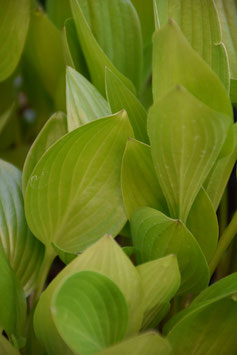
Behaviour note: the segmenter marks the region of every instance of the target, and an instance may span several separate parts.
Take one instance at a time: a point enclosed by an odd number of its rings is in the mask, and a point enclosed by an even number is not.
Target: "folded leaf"
[[[187,0],[169,0],[164,3],[161,1],[155,0],[156,11],[155,13],[158,17],[158,27],[164,25],[168,20],[168,18],[173,18],[180,27],[190,44],[211,67],[219,77],[228,91],[229,89],[229,72],[227,54],[225,48],[221,42],[221,34],[219,21],[217,11],[215,6],[213,0],[201,0],[197,1]]]
[[[67,114],[68,130],[71,131],[77,128],[82,125],[95,120],[99,118],[107,116],[111,114],[111,111],[107,102],[104,98],[92,84],[83,76],[71,68],[68,67],[66,77],[66,85],[67,107]],[[117,113],[120,109],[116,111]]]
[[[167,325],[165,331],[170,330],[168,337],[174,349],[176,355],[185,353],[192,354],[203,354],[210,353],[211,355],[220,354],[227,354],[234,355],[236,351],[237,342],[234,330],[237,313],[236,295],[237,287],[237,273],[227,276],[209,287],[200,294],[189,307],[176,315]],[[206,335],[204,340],[204,335],[208,334],[208,338]],[[225,326],[223,329],[223,323]]]
[[[94,354],[99,351],[122,340],[126,332],[128,317],[127,305],[123,295],[119,289],[110,279],[103,275],[92,271],[82,271],[67,278],[62,283],[54,295],[51,308],[54,321],[61,336],[75,354]]]
[[[53,322],[50,310],[51,299],[55,291],[64,278],[80,271],[87,270],[97,271],[111,279],[119,288],[122,292],[127,302],[129,319],[128,320],[127,334],[133,334],[138,331],[141,325],[143,313],[142,293],[141,282],[138,272],[124,252],[110,236],[105,236],[85,250],[83,254],[79,255],[65,268],[57,276],[42,295],[36,309],[34,319],[34,326],[37,336],[50,354],[61,351],[65,354],[71,354],[68,348],[62,340],[57,331]]]
[[[233,141],[232,149],[228,155],[218,158],[215,164],[211,170],[204,184],[206,190],[213,204],[215,211],[218,207],[223,194],[233,168],[237,159],[237,124],[235,123],[232,127],[228,135],[227,140],[232,141],[232,134],[234,143]]]
[[[43,245],[33,236],[27,225],[24,212],[24,204],[21,187],[21,172],[9,163],[0,160],[0,239],[0,243],[3,248],[6,257],[13,270],[14,270],[27,296],[34,288],[42,261],[44,252]]]
[[[137,260],[138,264],[148,261],[157,259],[170,254],[176,254],[181,275],[181,286],[179,290],[179,294],[182,294],[190,292],[197,292],[206,287],[209,280],[209,273],[206,260],[197,242],[193,236],[181,221],[172,219],[158,211],[147,207],[138,209],[132,216],[131,221],[131,232]]]
[[[212,110],[209,107],[202,103],[182,87],[177,86],[160,100],[150,109],[148,117],[148,131],[150,139],[152,156],[156,172],[161,186],[169,207],[172,218],[180,218],[185,222],[191,207],[203,183],[218,157],[230,127],[231,121],[230,117]]]
[[[218,241],[219,231],[218,222],[214,207],[206,191],[202,188],[201,188],[190,210],[187,220],[187,227],[191,232],[196,239],[200,246],[208,262],[212,257],[216,249]]]
[[[111,70],[106,69],[106,93],[108,102],[113,113],[117,112],[122,109],[124,109],[127,111],[129,119],[133,129],[135,138],[143,142],[148,143],[147,128],[147,114],[143,106],[137,98]]]
[[[30,0],[23,0],[19,2],[18,0],[13,0],[9,1],[1,0],[0,3],[1,12],[0,13],[0,41],[1,45],[0,50],[0,81],[7,79],[14,71],[21,57],[22,52],[24,47],[26,37],[29,25],[30,15]]]
[[[226,1],[220,0],[214,0],[218,13],[221,29],[222,39],[225,44],[227,51],[229,60],[230,70],[231,83],[230,90],[230,94],[232,102],[237,103],[237,89],[236,91],[237,83],[237,70],[236,66],[237,56],[237,49],[236,51],[237,43],[237,36],[236,38],[237,30],[236,18],[237,14],[237,5],[235,0],[230,0]]]
[[[167,355],[171,354],[171,348],[169,344],[166,339],[162,338],[158,333],[153,332],[149,331],[151,332],[144,333],[122,342],[99,352],[98,355],[131,355],[129,354],[138,355],[158,355],[156,354],[163,355]]]
[[[93,83],[103,96],[105,93],[105,68],[108,67],[134,92],[134,87],[131,81],[120,72],[113,61],[115,58],[113,52],[115,46],[117,46],[116,52],[120,51],[115,60],[120,62],[122,58],[126,58],[124,51],[128,53],[135,52],[127,62],[122,63],[124,66],[125,76],[127,72],[126,66],[129,64],[129,68],[134,59],[134,56],[138,55],[139,57],[135,59],[139,64],[139,58],[142,55],[136,51],[140,52],[141,42],[138,37],[141,37],[138,19],[136,13],[131,5],[130,1],[121,1],[109,0],[103,1],[103,6],[101,6],[101,2],[85,0],[71,0],[71,5],[73,17],[76,25],[78,35],[91,77]],[[93,32],[94,26],[88,12],[88,4],[92,5],[94,21],[96,18],[99,26],[102,20],[106,22],[101,25],[101,38]],[[108,28],[109,24],[107,16],[109,8],[113,12],[115,12],[114,20],[115,29]],[[128,47],[125,47],[125,43],[119,42],[121,34],[124,34],[124,39],[129,39],[128,34],[133,36],[132,42],[129,41]],[[116,35],[116,39],[113,39],[113,44],[110,48],[110,42],[104,42],[105,38],[109,39],[108,34],[112,35]],[[124,14],[120,17],[120,9],[125,9]],[[130,71],[139,77],[139,73],[135,73],[134,68]],[[133,31],[130,27],[134,27],[138,29]],[[113,54],[113,58],[110,57],[109,53]],[[97,15],[102,18],[98,20]],[[128,30],[125,35],[124,30]],[[121,27],[116,28],[121,24]],[[137,63],[134,67],[137,68]],[[103,44],[108,45],[104,47]],[[128,19],[126,23],[124,21]]]
[[[21,343],[24,333],[24,329],[26,317],[26,301],[24,295],[23,290],[15,274],[9,265],[4,254],[2,247],[0,247],[0,267],[1,271],[0,276],[0,287],[1,291],[0,296],[0,329],[5,331],[8,336],[15,340],[16,344],[22,345]]]
[[[32,145],[29,151],[26,159],[24,164],[22,180],[22,184],[23,192],[25,192],[27,184],[34,169],[34,168],[42,156],[48,149],[54,143],[65,134],[67,133],[67,122],[66,117],[62,112],[57,112],[51,116],[51,117],[46,123]]]
[[[122,168],[122,188],[123,198],[128,218],[130,218],[133,212],[140,207],[148,206],[168,214],[168,209],[166,201],[158,181],[154,168],[151,155],[151,150],[149,146],[130,138],[127,143],[123,159]]]
[[[122,158],[127,139],[132,133],[125,110],[120,113],[92,122],[77,129],[66,135],[53,145],[44,155],[34,169],[27,187],[25,197],[25,207],[27,220],[32,231],[48,248],[52,250],[51,242],[68,252],[77,253],[108,232],[114,236],[121,230],[126,221],[120,188],[120,175]]]
[[[173,20],[169,20],[168,23],[156,32],[153,38],[153,94],[154,102],[169,91],[177,84],[184,86],[188,91],[205,104],[214,110],[225,114],[232,117],[232,109],[227,92],[220,80],[207,64],[190,45],[179,28]]]
[[[177,260],[174,255],[168,255],[168,256],[155,260],[139,265],[137,269],[141,278],[144,295],[144,312],[142,328],[144,329],[148,328],[156,327],[165,314],[164,313],[164,309],[166,310],[170,300],[176,293],[180,286],[180,275]]]
[[[73,18],[68,18],[65,22],[63,29],[63,44],[64,54],[66,65],[70,66],[75,69],[86,77],[87,77],[88,79],[89,75],[85,60],[79,41],[77,35],[76,27]]]

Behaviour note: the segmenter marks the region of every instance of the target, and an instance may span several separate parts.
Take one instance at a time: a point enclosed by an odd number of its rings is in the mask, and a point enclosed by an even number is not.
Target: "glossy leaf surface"
[[[111,111],[107,102],[104,98],[92,84],[82,75],[77,72],[72,68],[68,68],[66,76],[66,84],[67,106],[67,114],[68,130],[71,131],[79,127],[80,126],[95,120],[99,118],[107,116],[111,114]]]
[[[170,254],[176,254],[181,275],[181,286],[178,293],[197,292],[206,287],[209,279],[209,273],[206,260],[196,240],[181,221],[172,219],[158,211],[147,207],[143,207],[133,213],[131,220],[131,232],[137,260],[138,264],[148,261],[157,259]]]
[[[90,271],[82,271],[71,276],[66,279],[57,290],[54,296],[52,304],[52,312],[54,321],[62,337],[75,354],[93,354],[109,346],[122,340],[126,332],[128,317],[127,305],[123,295],[117,286],[108,278],[102,274]]]
[[[212,110],[207,106],[202,103],[182,87],[178,86],[172,90],[155,104],[149,111],[148,122],[148,131],[150,139],[152,156],[156,172],[161,186],[168,203],[171,216],[175,218],[180,218],[185,221],[196,196],[212,167],[217,159],[226,138],[231,123],[229,117]]]
[[[50,148],[34,169],[26,191],[26,216],[30,227],[34,234],[45,244],[47,248],[51,248],[51,241],[67,252],[77,253],[108,232],[114,236],[121,230],[126,221],[120,188],[120,175],[122,158],[127,138],[132,134],[126,113],[122,111],[115,115],[92,122],[73,131],[66,135]]]
[[[0,81],[7,79],[14,71],[20,59],[23,50],[28,29],[29,25],[30,17],[30,0],[23,0],[19,2],[18,0],[13,0],[9,1],[1,0],[0,3],[1,12],[0,13],[0,41],[1,45],[0,50]]]
[[[53,115],[46,123],[32,145],[28,153],[27,157],[25,161],[23,170],[22,183],[23,191],[25,192],[27,184],[34,169],[34,168],[42,156],[48,149],[54,143],[60,138],[67,133],[67,122],[66,117],[63,113],[59,112]]]
[[[24,204],[21,187],[21,172],[11,164],[0,160],[0,241],[7,259],[9,263],[19,279],[24,290],[27,295],[32,291],[35,286],[36,281],[43,257],[44,251],[43,245],[33,236],[27,225],[24,212]]]

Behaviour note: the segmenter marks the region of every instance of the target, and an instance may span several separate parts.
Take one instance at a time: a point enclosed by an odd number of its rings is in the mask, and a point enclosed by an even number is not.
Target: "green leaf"
[[[203,354],[210,353],[211,355],[220,354],[227,354],[234,355],[236,351],[237,342],[234,330],[237,313],[236,295],[237,287],[237,274],[235,273],[215,283],[202,292],[187,309],[177,314],[167,325],[165,331],[170,330],[168,337],[174,348],[175,354],[181,354],[185,353],[192,354]],[[203,335],[208,333],[208,337]],[[225,326],[223,329],[223,323]],[[182,342],[180,338],[182,336]]]
[[[71,11],[70,5],[70,1],[68,0],[59,0],[61,1],[53,0],[46,0],[46,10],[50,20],[61,30],[63,26],[66,19],[72,16]]]
[[[77,72],[73,68],[67,68],[66,81],[67,108],[68,131],[72,131],[82,125],[95,120],[99,118],[107,116],[111,114],[111,111],[107,102],[104,98],[92,84],[83,76]]]
[[[0,329],[5,331],[8,336],[15,340],[17,344],[21,342],[24,333],[24,329],[26,317],[26,302],[23,290],[14,272],[9,265],[7,261],[3,251],[2,246],[0,246],[0,267],[1,271],[0,276],[0,287],[1,291],[0,296],[0,307],[1,311],[0,316]]]
[[[182,85],[192,94],[201,101],[212,109],[232,117],[232,109],[227,92],[220,80],[207,64],[190,45],[179,28],[173,20],[169,20],[168,23],[155,33],[153,40],[153,94],[154,102],[178,84]]]
[[[66,117],[62,112],[57,112],[51,116],[51,117],[46,123],[32,145],[28,153],[24,166],[23,171],[22,182],[23,192],[25,192],[27,184],[34,169],[34,168],[42,156],[49,148],[53,144],[60,138],[67,133],[67,122]]]
[[[128,317],[127,305],[123,295],[119,289],[110,279],[103,275],[92,271],[82,271],[67,278],[60,286],[53,298],[51,307],[54,321],[61,336],[75,354],[93,354],[109,346],[122,340],[126,332]]]
[[[26,216],[30,227],[35,236],[40,239],[50,250],[52,241],[60,248],[72,253],[77,253],[108,232],[115,237],[126,222],[120,187],[120,176],[122,159],[127,139],[132,133],[125,110],[116,114],[87,124],[67,134],[52,146],[41,159],[34,169],[27,187],[25,197],[25,204]]]
[[[91,0],[76,0],[81,9],[90,28],[94,36],[104,52],[116,68],[123,74],[132,81],[137,88],[139,88],[141,76],[142,62],[142,37],[140,23],[137,13],[130,0],[104,0],[103,2]]]
[[[237,103],[237,92],[236,88],[237,84],[237,70],[236,66],[237,56],[237,36],[236,38],[237,32],[237,26],[236,22],[237,10],[237,5],[235,0],[230,0],[226,1],[220,0],[214,0],[218,13],[221,29],[222,39],[225,44],[227,51],[229,60],[230,68],[230,75],[231,79],[230,94],[232,102]]]
[[[8,124],[11,118],[15,108],[15,103],[13,103],[7,110],[0,115],[0,133],[1,135]]]
[[[168,20],[168,18],[173,18],[179,26],[190,44],[209,65],[214,70],[221,80],[228,91],[230,83],[228,62],[226,50],[221,40],[221,34],[219,21],[217,11],[215,6],[213,0],[188,1],[182,0],[169,0],[163,3],[162,1],[155,0],[156,12],[155,12],[158,17],[158,27],[164,25]]]
[[[179,290],[179,294],[182,294],[190,292],[197,292],[206,287],[209,280],[209,273],[206,260],[196,240],[183,223],[179,220],[175,220],[168,217],[162,213],[154,209],[147,207],[138,209],[132,216],[131,221],[131,232],[137,260],[138,264],[157,259],[170,254],[176,254],[181,275],[181,286]]]
[[[172,218],[180,218],[185,222],[191,207],[202,185],[211,169],[218,157],[230,127],[230,117],[218,112],[214,111],[197,99],[182,87],[177,86],[160,100],[150,109],[148,117],[148,132],[150,139],[152,156],[156,172],[163,192],[166,197]]]
[[[64,110],[65,94],[65,90],[63,81],[65,80],[65,68],[61,33],[41,10],[32,12],[31,21],[24,54],[28,64],[28,70],[32,66],[44,87],[46,91],[57,104],[58,96],[60,96],[60,105],[56,105],[58,110]]]
[[[152,160],[151,154],[151,150],[149,146],[130,138],[127,143],[123,159],[122,168],[122,190],[124,203],[129,220],[135,210],[140,207],[148,206],[161,211],[167,214],[168,209],[165,198],[157,179]]]
[[[0,242],[9,263],[16,274],[27,296],[34,289],[43,257],[44,251],[43,245],[33,236],[27,225],[24,212],[24,204],[21,187],[21,172],[9,163],[0,160],[0,233]]]
[[[144,307],[145,305],[142,328],[144,329],[156,327],[164,315],[164,309],[167,309],[167,304],[169,307],[169,302],[178,290],[180,286],[180,274],[178,266],[177,259],[174,255],[168,255],[168,256],[155,260],[139,265],[137,269],[141,278],[144,295]]]
[[[196,239],[200,246],[208,262],[212,257],[216,249],[218,241],[219,231],[218,222],[214,207],[206,191],[202,188],[201,188],[190,210],[187,220],[187,227]]]
[[[17,0],[13,0],[9,1],[1,0],[0,3],[1,12],[0,13],[0,41],[1,45],[0,50],[0,81],[7,79],[14,71],[21,57],[22,52],[24,47],[26,37],[29,25],[30,15],[30,0],[23,0],[20,2]]]
[[[120,72],[116,65],[118,60],[124,65],[124,74],[126,75],[127,71],[126,67],[129,63],[129,68],[134,59],[139,64],[141,40],[141,35],[137,16],[130,2],[126,0],[122,1],[109,0],[103,1],[103,6],[101,6],[101,2],[97,2],[84,0],[71,0],[72,11],[76,26],[78,35],[91,77],[93,83],[103,96],[105,93],[105,68],[107,67],[115,73],[124,83],[130,89],[134,92],[134,87],[131,81]],[[102,39],[93,33],[94,25],[96,26],[96,20],[100,25],[102,21],[101,29]],[[89,17],[87,5],[89,2],[93,10],[93,21]],[[130,73],[140,78],[138,73],[133,69],[137,67],[137,63]],[[108,33],[110,33],[113,42],[110,48]],[[116,13],[113,16],[114,21],[110,23],[111,12]],[[126,60],[124,59],[133,52],[131,59]],[[120,36],[124,34],[124,39],[120,44]],[[116,27],[111,29],[109,25],[111,23]],[[117,53],[115,61],[114,45]],[[120,14],[120,10],[124,10],[123,15]],[[129,39],[130,35],[132,39],[132,44]],[[138,29],[133,31],[130,27]],[[109,46],[104,48],[103,44]],[[123,41],[128,39],[128,43]],[[111,59],[111,54],[114,57]],[[105,38],[108,40],[104,42]],[[109,9],[111,11],[109,15]],[[102,38],[104,38],[103,43]]]
[[[71,354],[59,336],[52,320],[50,310],[50,306],[53,293],[64,278],[76,272],[87,270],[97,271],[103,274],[112,280],[119,288],[123,294],[127,302],[129,315],[127,333],[128,335],[133,334],[138,331],[141,325],[143,313],[142,293],[141,282],[138,272],[124,252],[110,236],[105,236],[85,250],[83,254],[79,255],[65,268],[58,275],[52,282],[42,296],[36,308],[34,320],[34,325],[37,336],[50,354],[61,351],[67,354]]]
[[[75,69],[86,77],[88,78],[89,76],[88,70],[86,64],[84,56],[78,39],[77,34],[76,28],[74,20],[72,18],[68,19],[67,19],[64,25],[63,30],[63,44],[64,54],[66,65],[73,67]]]
[[[20,355],[20,354],[17,349],[13,347],[9,341],[2,335],[0,335],[0,351],[1,355]]]
[[[140,334],[134,337],[119,343],[102,351],[97,354],[100,355],[131,355],[129,354],[138,355],[158,355],[156,354],[163,355],[167,355],[171,354],[171,348],[167,340],[163,338],[157,333],[151,331],[146,333]]]
[[[219,158],[211,170],[204,184],[206,190],[213,204],[215,211],[218,207],[223,194],[233,168],[237,159],[237,122],[232,127],[227,137],[227,141],[232,141],[232,134],[233,136],[234,144],[232,145],[232,149],[228,155]]]
[[[108,102],[113,113],[117,112],[122,109],[124,109],[127,111],[129,119],[133,129],[135,138],[143,142],[148,143],[147,128],[146,129],[147,121],[147,114],[143,106],[140,102],[136,97],[117,76],[110,70],[106,68],[106,93]]]

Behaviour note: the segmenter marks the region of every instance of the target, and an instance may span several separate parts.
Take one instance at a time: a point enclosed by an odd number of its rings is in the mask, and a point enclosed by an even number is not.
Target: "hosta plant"
[[[237,4],[235,0],[21,0],[0,0],[0,265],[0,354],[69,355],[73,354],[86,355],[170,355],[235,355],[237,351],[236,323],[237,319],[237,244],[234,238],[237,232],[236,190],[237,126],[234,119],[237,100]]]

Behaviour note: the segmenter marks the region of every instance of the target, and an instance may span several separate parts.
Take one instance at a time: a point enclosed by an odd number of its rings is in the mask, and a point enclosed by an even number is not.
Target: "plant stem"
[[[32,310],[35,306],[44,288],[49,271],[53,261],[55,257],[55,254],[50,251],[50,252],[46,249],[45,251],[44,258],[39,271],[38,279],[36,287],[32,298],[31,306]]]
[[[224,231],[220,238],[215,254],[209,264],[210,275],[212,275],[214,272],[223,254],[226,250],[235,236],[237,232],[237,211],[236,211],[232,218],[232,220]]]

